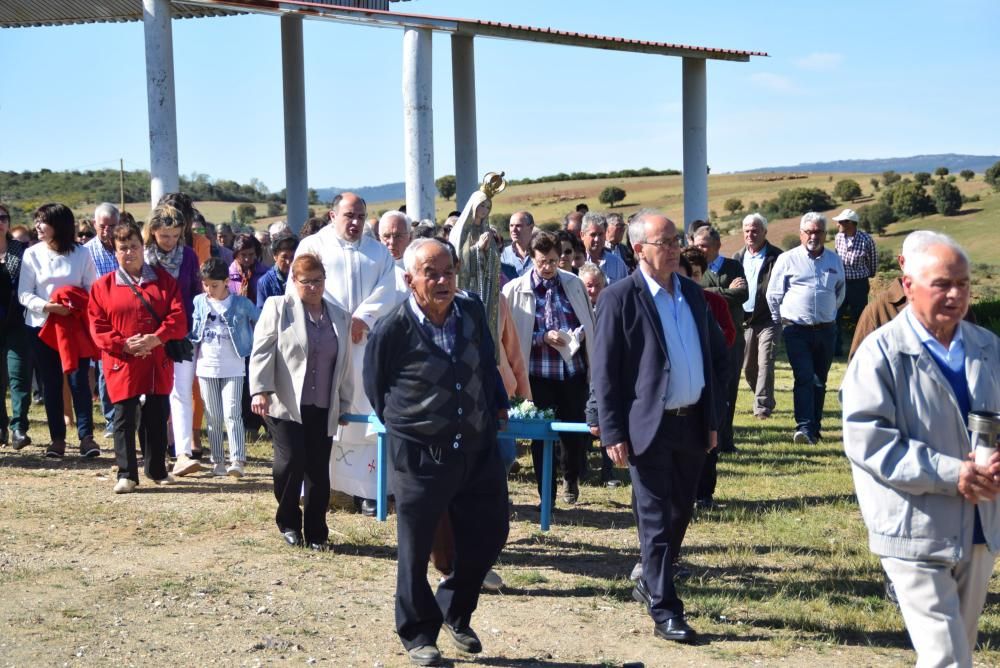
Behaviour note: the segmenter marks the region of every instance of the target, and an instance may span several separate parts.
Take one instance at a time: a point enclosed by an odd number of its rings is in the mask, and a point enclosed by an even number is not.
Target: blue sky
[[[708,153],[713,172],[812,161],[935,153],[999,154],[1000,139],[995,120],[1000,101],[999,3],[994,0],[793,2],[596,0],[417,0],[393,4],[394,10],[492,20],[686,44],[765,51],[772,55],[746,63],[708,62]],[[476,39],[479,170],[504,170],[514,178],[573,171],[682,167],[680,59],[499,40]],[[0,38],[0,170],[114,168],[123,157],[127,168],[149,168],[142,24],[130,23],[2,30]],[[279,22],[274,16],[174,20],[180,171],[245,181],[256,176],[274,191],[284,186]],[[305,30],[309,180],[312,187],[373,185],[402,180],[401,31],[306,21]],[[454,173],[449,37],[434,37],[434,130],[436,175]]]

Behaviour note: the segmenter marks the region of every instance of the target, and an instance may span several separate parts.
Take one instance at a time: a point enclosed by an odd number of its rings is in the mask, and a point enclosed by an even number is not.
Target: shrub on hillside
[[[282,215],[283,208],[281,204],[277,202],[267,202],[267,217],[276,217]]]
[[[234,212],[238,221],[244,224],[249,224],[255,220],[257,213],[256,207],[252,204],[243,203],[237,206]]]
[[[926,186],[930,183],[932,179],[932,175],[927,172],[917,172],[913,174],[914,181],[922,186]]]
[[[897,219],[901,219],[935,212],[936,208],[932,199],[920,185],[910,180],[906,179],[895,184],[882,193],[880,201],[890,207]]]
[[[883,234],[887,226],[896,220],[895,216],[891,207],[883,202],[878,202],[862,207],[858,210],[859,220],[859,226],[866,232],[877,234]]]
[[[759,211],[760,209],[760,205],[758,202],[754,201],[750,201],[749,205],[748,206],[748,211],[753,212]]]
[[[901,176],[893,170],[889,170],[882,173],[882,182],[886,187],[893,185],[901,180]]]
[[[835,201],[824,190],[817,188],[794,188],[780,191],[776,199],[767,201],[761,204],[762,212],[769,218],[787,218],[800,216],[810,211],[821,211],[830,209],[835,206]]]
[[[950,173],[950,170],[946,167],[937,167],[934,173],[937,176],[942,179]]]
[[[510,214],[498,213],[492,213],[489,217],[489,224],[500,232],[501,236],[505,237],[509,235],[509,226]]]
[[[741,199],[737,198],[728,198],[724,203],[724,207],[731,215],[735,213],[743,208],[743,204]]]
[[[984,181],[992,186],[996,190],[1000,191],[1000,163],[999,161],[985,171],[984,176]]]
[[[798,235],[793,234],[789,234],[784,236],[781,240],[780,247],[784,250],[791,250],[802,244]]]
[[[598,198],[601,203],[606,204],[610,207],[614,207],[616,203],[625,199],[626,195],[626,191],[616,186],[608,186],[602,190]]]
[[[977,324],[991,331],[995,334],[1000,335],[1000,300],[984,300],[972,304],[970,308],[975,316]]]
[[[860,185],[852,179],[844,179],[837,182],[833,190],[833,196],[842,201],[853,201],[862,196],[862,191]]]
[[[935,184],[932,192],[935,205],[937,212],[946,216],[951,216],[957,214],[961,208],[962,204],[962,195],[957,186],[950,182],[946,181],[940,181]]]
[[[965,169],[960,171],[959,175],[967,182],[973,179],[975,175],[974,171],[969,169]]]
[[[880,183],[878,179],[876,178],[871,178],[869,182],[872,186],[874,191],[878,192],[880,188]]]
[[[877,249],[877,273],[890,272],[899,272],[899,267],[898,258],[896,254],[880,245]]]

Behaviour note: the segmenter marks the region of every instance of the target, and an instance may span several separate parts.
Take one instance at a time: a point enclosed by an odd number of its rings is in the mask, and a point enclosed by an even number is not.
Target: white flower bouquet
[[[534,420],[555,420],[555,414],[553,409],[541,409],[535,406],[533,402],[516,396],[511,402],[511,407],[508,412],[509,419]]]

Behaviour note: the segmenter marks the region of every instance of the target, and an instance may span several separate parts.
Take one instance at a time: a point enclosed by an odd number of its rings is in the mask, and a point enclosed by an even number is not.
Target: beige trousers
[[[954,565],[943,562],[882,558],[882,565],[895,588],[905,625],[917,655],[917,668],[971,667],[978,629],[978,619],[983,609],[995,557],[985,545],[974,545],[971,558]]]

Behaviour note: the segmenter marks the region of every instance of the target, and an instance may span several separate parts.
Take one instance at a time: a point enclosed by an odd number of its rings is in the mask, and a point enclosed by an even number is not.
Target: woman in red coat
[[[90,326],[93,339],[100,351],[109,397],[114,404],[113,435],[118,472],[114,493],[131,493],[138,484],[135,438],[137,426],[143,431],[139,439],[145,443],[145,474],[157,484],[167,484],[173,481],[166,468],[168,400],[173,384],[173,362],[165,353],[164,345],[167,341],[184,338],[187,332],[186,318],[177,283],[165,270],[145,264],[141,232],[136,224],[120,224],[114,233],[115,253],[120,269],[102,277],[93,284],[89,305]],[[136,292],[140,293],[156,316],[142,302]],[[140,405],[140,395],[145,395],[144,403]]]

